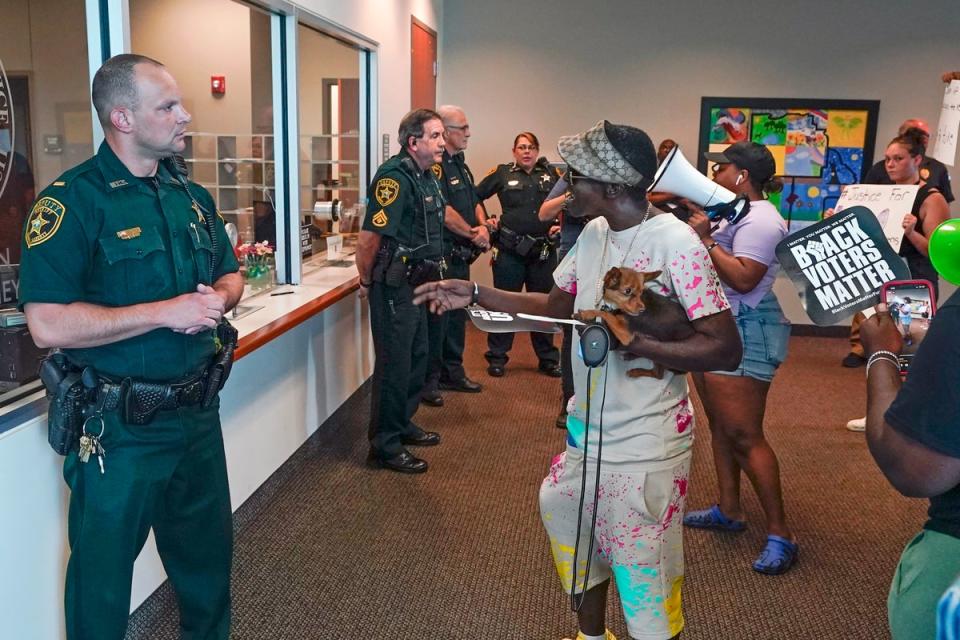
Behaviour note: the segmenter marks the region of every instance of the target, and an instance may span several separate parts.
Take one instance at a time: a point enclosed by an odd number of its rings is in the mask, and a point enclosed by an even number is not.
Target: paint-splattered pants
[[[597,463],[592,459],[587,462],[586,498],[579,524],[580,538],[575,580],[577,593],[615,578],[630,636],[635,639],[665,640],[682,631],[684,623],[681,607],[681,588],[683,580],[682,518],[690,460],[688,455],[658,464],[604,466],[601,472],[594,551],[587,576],[587,564]],[[581,450],[571,447],[556,458],[540,489],[540,511],[563,588],[569,593],[574,582],[574,557],[584,464]]]

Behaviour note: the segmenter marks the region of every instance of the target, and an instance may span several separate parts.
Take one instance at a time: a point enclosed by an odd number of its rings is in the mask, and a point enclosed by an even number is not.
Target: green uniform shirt
[[[444,149],[442,162],[434,165],[432,169],[439,179],[445,202],[458,213],[471,228],[477,226],[476,206],[480,201],[475,189],[474,178],[465,161],[463,151],[451,156],[448,151]],[[453,233],[444,233],[444,255],[449,254],[453,247],[454,242],[472,247],[472,242],[466,238],[460,237]]]
[[[35,302],[66,304],[80,301],[112,308],[164,300],[195,291],[199,282],[209,284],[209,260],[215,249],[202,215],[179,182],[162,162],[157,173],[157,189],[131,174],[105,142],[95,156],[64,174],[40,193],[23,230],[19,305]],[[191,336],[160,328],[145,334],[93,348],[64,350],[77,364],[90,365],[103,374],[169,383],[204,369],[215,352],[213,331],[204,331]],[[217,236],[213,280],[239,269],[221,218],[215,215]],[[215,204],[206,190],[192,183],[191,192],[205,210],[215,212]]]
[[[395,239],[401,245],[414,251],[413,257],[417,259],[439,259],[442,254],[441,243],[445,202],[435,173],[431,168],[421,172],[411,156],[404,150],[389,159],[380,166],[368,190],[368,208],[362,229]]]
[[[502,208],[501,225],[517,233],[538,236],[545,236],[553,223],[551,221],[541,222],[538,217],[539,208],[559,178],[557,173],[544,158],[540,158],[528,174],[515,163],[501,164],[490,171],[481,181],[476,190],[480,199],[485,200],[496,193]]]

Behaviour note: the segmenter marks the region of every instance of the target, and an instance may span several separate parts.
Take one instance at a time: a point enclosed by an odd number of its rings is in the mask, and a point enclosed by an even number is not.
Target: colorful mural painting
[[[749,140],[768,146],[776,161],[778,175],[782,177],[785,186],[782,192],[770,197],[790,226],[791,232],[820,220],[824,211],[836,202],[843,185],[860,182],[873,157],[880,101],[864,100],[781,99],[751,98],[703,98],[701,106],[700,148],[698,155],[698,168],[706,174],[709,170],[702,156],[705,151],[721,151],[734,142]]]

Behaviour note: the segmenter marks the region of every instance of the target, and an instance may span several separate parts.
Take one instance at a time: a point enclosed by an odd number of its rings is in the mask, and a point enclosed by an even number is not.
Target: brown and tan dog
[[[599,317],[605,322],[611,332],[621,344],[628,345],[639,335],[644,334],[661,341],[675,341],[685,339],[693,335],[694,330],[683,308],[679,303],[646,288],[645,283],[658,277],[662,272],[640,272],[624,267],[613,267],[605,274],[603,285],[603,300],[617,308],[611,311],[601,310],[584,310],[574,314],[575,318],[587,323]],[[661,380],[664,370],[664,366],[656,363],[652,369],[631,369],[626,373],[631,377],[654,377]]]

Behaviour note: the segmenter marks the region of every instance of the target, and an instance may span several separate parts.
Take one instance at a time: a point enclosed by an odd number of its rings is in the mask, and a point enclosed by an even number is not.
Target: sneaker
[[[848,421],[846,425],[847,429],[854,432],[864,432],[866,427],[866,419],[864,416],[863,418],[855,419]]]
[[[841,362],[841,366],[848,368],[857,368],[865,365],[866,361],[864,357],[852,352],[846,355]]]

